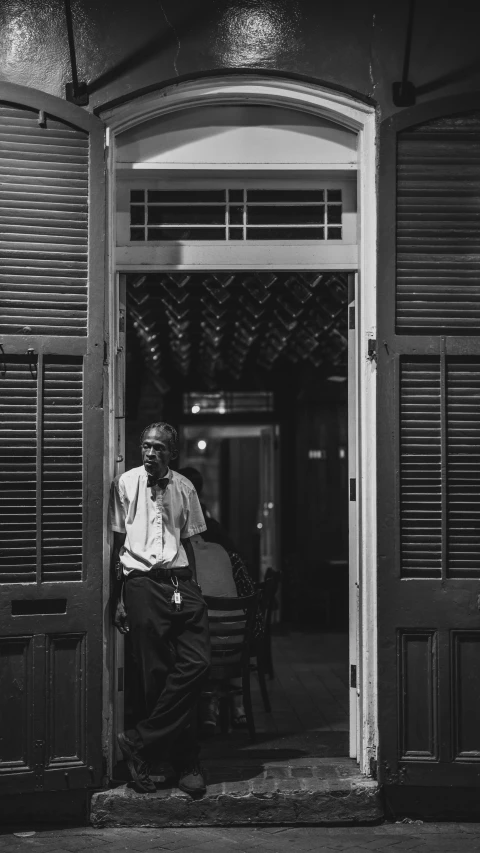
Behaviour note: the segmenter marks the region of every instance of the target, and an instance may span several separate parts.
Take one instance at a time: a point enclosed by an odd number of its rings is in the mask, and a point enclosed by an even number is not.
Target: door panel
[[[2,751],[0,759],[0,773],[7,775],[14,774],[30,785],[34,784],[34,768],[35,760],[33,746],[33,731],[34,709],[33,701],[34,689],[34,653],[32,636],[0,637],[0,679],[3,697],[7,700],[2,702],[2,729],[9,736],[2,739]]]
[[[11,791],[69,789],[99,784],[102,776],[102,673],[103,351],[104,257],[103,128],[100,122],[80,109],[41,93],[6,84],[0,86],[0,124],[3,240],[0,244],[2,299],[0,370],[0,546],[1,702],[0,789]]]
[[[381,146],[380,277],[378,371],[379,390],[378,507],[379,537],[379,666],[380,778],[386,785],[479,786],[479,742],[474,717],[479,693],[480,497],[480,341],[477,316],[480,303],[477,212],[480,201],[480,114],[472,109],[436,118],[434,104],[402,114],[384,123]]]

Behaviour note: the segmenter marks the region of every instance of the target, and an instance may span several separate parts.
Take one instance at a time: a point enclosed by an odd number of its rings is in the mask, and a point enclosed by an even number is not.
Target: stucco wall
[[[300,75],[373,98],[380,106],[383,117],[395,110],[391,96],[391,83],[401,78],[408,0],[337,0],[328,3],[317,0],[129,0],[72,0],[80,79],[89,81],[91,109],[140,89],[167,81],[229,69],[254,69],[289,75]],[[422,0],[417,3],[411,62],[411,79],[420,88],[419,101],[480,88],[480,61],[478,55],[477,1],[461,0],[454,5],[446,0]],[[63,0],[3,0],[0,9],[0,79],[40,89],[63,98],[65,83],[71,79],[66,32]]]

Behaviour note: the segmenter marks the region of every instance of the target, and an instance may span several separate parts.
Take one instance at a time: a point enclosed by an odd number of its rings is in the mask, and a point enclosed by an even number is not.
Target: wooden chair
[[[274,678],[274,673],[271,644],[271,624],[272,612],[275,599],[280,582],[281,573],[269,567],[266,571],[264,581],[257,585],[257,590],[261,591],[260,607],[262,616],[263,628],[263,636],[257,639],[257,657],[259,665],[259,677],[261,690],[260,668],[269,676],[270,680]],[[270,711],[269,707],[267,708],[264,700],[265,710]]]
[[[241,678],[243,699],[248,730],[253,743],[255,736],[255,728],[251,698],[250,679],[250,658],[253,641],[253,633],[260,591],[250,596],[242,597],[223,597],[203,596],[207,605],[211,640],[211,653],[212,657],[211,674],[212,680],[229,681],[234,678]]]

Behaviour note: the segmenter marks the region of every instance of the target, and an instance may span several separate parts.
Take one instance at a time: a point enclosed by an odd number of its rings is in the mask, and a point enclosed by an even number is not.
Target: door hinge
[[[350,685],[353,689],[357,687],[357,666],[352,664],[350,667]]]
[[[349,309],[349,330],[354,330],[355,328],[355,306],[350,306]]]
[[[376,339],[370,338],[368,340],[368,349],[367,356],[370,361],[377,361],[377,343]]]
[[[104,350],[103,363],[104,365],[108,365],[108,345],[107,341],[104,341]]]
[[[356,478],[350,478],[349,483],[349,500],[352,501],[356,501]]]

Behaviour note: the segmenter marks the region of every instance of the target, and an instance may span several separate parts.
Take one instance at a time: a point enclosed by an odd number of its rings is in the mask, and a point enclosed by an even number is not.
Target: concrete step
[[[207,794],[196,801],[169,783],[167,771],[154,778],[158,785],[156,794],[139,794],[126,784],[94,794],[91,803],[91,824],[96,827],[128,826],[163,827],[231,825],[294,824],[353,824],[377,822],[383,818],[383,811],[377,783],[361,775],[355,762],[346,758],[327,759],[310,757],[306,759],[292,759],[285,763],[251,760],[246,759],[235,763],[212,759],[203,763],[207,774]]]

